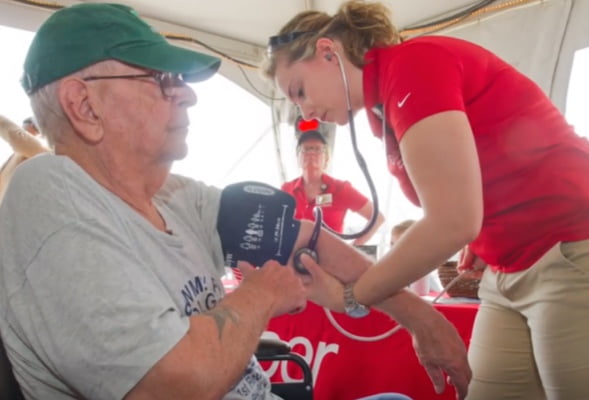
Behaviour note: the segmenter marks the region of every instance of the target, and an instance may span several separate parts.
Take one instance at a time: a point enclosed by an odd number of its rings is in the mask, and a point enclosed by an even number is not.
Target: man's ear
[[[62,80],[59,87],[59,100],[64,111],[76,133],[79,136],[84,140],[93,143],[99,142],[103,136],[102,123],[99,111],[95,109],[91,97],[91,93],[88,89],[87,83],[78,78],[73,77]]]

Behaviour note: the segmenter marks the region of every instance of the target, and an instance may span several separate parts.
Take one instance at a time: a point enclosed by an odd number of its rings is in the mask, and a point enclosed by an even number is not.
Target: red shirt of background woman
[[[292,195],[296,201],[295,218],[314,220],[314,209],[317,205],[322,208],[324,222],[335,231],[342,233],[345,217],[348,210],[356,212],[367,220],[371,218],[373,211],[373,204],[369,199],[352,186],[350,182],[336,179],[330,176],[324,172],[329,162],[329,154],[326,140],[318,131],[307,131],[300,135],[297,146],[297,156],[299,165],[302,171],[302,176],[282,185],[282,190]],[[380,211],[374,225],[368,232],[354,241],[353,245],[361,245],[367,242],[384,222],[384,217]]]

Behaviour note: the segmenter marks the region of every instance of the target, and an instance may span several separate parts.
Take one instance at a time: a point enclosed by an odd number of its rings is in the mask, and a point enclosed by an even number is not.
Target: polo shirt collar
[[[382,117],[384,119],[382,102],[379,95],[379,64],[381,52],[381,49],[377,48],[372,48],[367,51],[364,57],[363,78],[363,87],[364,101],[366,112],[370,126],[374,136],[382,138],[383,134],[382,129]]]

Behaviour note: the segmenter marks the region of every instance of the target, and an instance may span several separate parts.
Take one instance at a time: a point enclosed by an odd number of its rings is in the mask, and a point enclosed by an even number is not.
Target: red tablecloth
[[[328,319],[323,308],[309,302],[306,311],[296,315],[285,315],[271,320],[266,335],[270,337],[277,337],[289,343],[295,352],[303,356],[312,367],[314,378],[314,392],[316,400],[350,400],[380,392],[397,392],[406,394],[416,400],[455,400],[454,388],[449,385],[443,394],[436,395],[430,380],[417,359],[408,333],[403,329],[386,338],[373,342],[363,342],[349,338],[338,331]],[[352,319],[343,314],[333,313],[334,318],[345,330],[354,335],[365,337],[375,337],[387,332],[397,324],[387,316],[377,311],[372,311],[370,315],[362,319]],[[469,344],[474,319],[478,308],[478,304],[467,304],[436,304],[435,307],[447,317],[457,328],[465,343]],[[262,364],[274,382],[293,380],[301,376],[295,364],[282,361]]]

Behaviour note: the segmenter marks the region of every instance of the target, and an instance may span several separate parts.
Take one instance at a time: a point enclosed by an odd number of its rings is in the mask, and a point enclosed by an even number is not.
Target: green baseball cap
[[[34,37],[25,60],[24,71],[21,83],[27,93],[31,94],[41,87],[100,61],[111,59],[149,69],[166,72],[180,73],[185,81],[191,82],[202,81],[212,76],[220,66],[220,59],[194,51],[171,45],[164,37],[144,22],[132,8],[118,4],[93,4],[85,3],[64,8],[57,11],[45,21]]]

